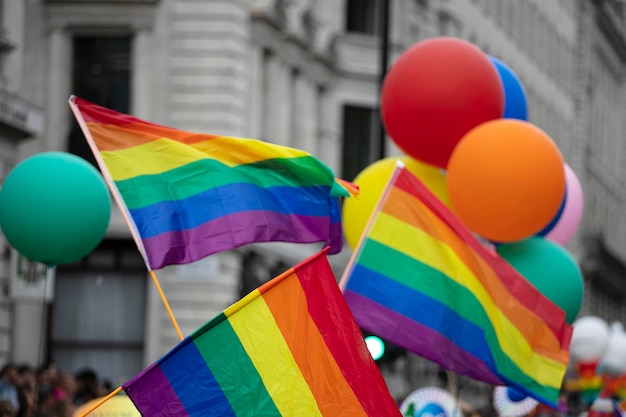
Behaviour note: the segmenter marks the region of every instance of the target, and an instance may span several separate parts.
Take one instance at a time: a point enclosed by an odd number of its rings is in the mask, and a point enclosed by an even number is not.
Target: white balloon
[[[621,322],[613,322],[611,325],[611,331],[609,337],[607,351],[613,352],[622,357],[626,362],[626,334]]]
[[[598,374],[603,374],[607,376],[614,377],[618,377],[622,375],[626,369],[626,363],[623,358],[613,352],[607,352],[602,358],[599,363],[597,370]]]
[[[608,325],[603,319],[593,316],[587,316],[577,319],[573,324],[573,333],[570,345],[570,356],[574,361],[583,362],[592,362],[601,359],[607,351],[610,331]]]
[[[617,377],[626,373],[626,334],[621,323],[619,322],[612,322],[606,351],[599,365],[599,367],[608,375]]]

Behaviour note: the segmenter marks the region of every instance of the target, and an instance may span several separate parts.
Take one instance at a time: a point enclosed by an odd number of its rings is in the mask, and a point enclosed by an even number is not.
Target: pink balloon
[[[566,199],[564,208],[560,218],[551,231],[544,235],[546,239],[564,246],[569,242],[579,227],[583,212],[583,191],[579,180],[575,173],[568,164],[565,164],[566,188]]]

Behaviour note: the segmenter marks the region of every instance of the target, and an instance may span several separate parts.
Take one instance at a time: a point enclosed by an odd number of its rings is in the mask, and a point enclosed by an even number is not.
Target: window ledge
[[[104,28],[123,27],[133,30],[142,29],[150,29],[153,24],[153,14],[158,0],[129,0],[125,1],[117,0],[80,0],[46,0],[46,10],[49,28],[89,28],[92,32],[94,28]]]
[[[98,3],[103,4],[101,3],[118,4],[155,4],[160,0],[45,0],[45,3],[52,4],[60,4],[67,3],[74,4],[79,3],[83,4],[88,3]]]

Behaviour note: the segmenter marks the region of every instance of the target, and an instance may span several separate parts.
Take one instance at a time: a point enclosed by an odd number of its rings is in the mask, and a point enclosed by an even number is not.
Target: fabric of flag
[[[342,245],[341,215],[337,196],[350,196],[350,184],[336,180],[330,168],[306,152],[257,140],[193,133],[154,124],[98,106],[76,97],[70,97],[70,105],[127,220],[150,270],[158,269],[167,265],[189,263],[214,253],[232,249],[254,242],[281,241],[299,243],[327,242],[331,253],[340,252]]]
[[[494,251],[481,244],[461,222],[408,170],[397,167],[371,220],[371,224],[355,253],[354,260],[346,270],[341,284],[346,300],[358,323],[364,328],[406,349],[429,359],[454,372],[495,385],[505,385],[545,403],[555,406],[567,366],[572,328],[565,321],[565,313],[543,295]]]
[[[179,343],[175,348],[124,385],[124,390],[144,417],[222,416],[343,416],[400,417],[400,412],[366,346],[362,334],[345,302],[325,255],[320,252],[255,290]]]

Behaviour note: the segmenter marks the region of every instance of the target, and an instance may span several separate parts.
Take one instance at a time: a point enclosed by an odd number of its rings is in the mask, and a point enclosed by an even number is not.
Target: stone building
[[[21,68],[23,56],[22,44],[24,36],[20,22],[23,18],[23,8],[14,2],[0,2],[0,184],[4,180],[13,167],[21,160],[20,151],[21,146],[33,138],[39,137],[43,133],[45,116],[43,106],[27,97],[21,87],[25,81]],[[13,320],[16,312],[19,308],[14,302],[16,297],[29,296],[21,290],[27,274],[19,266],[23,265],[2,240],[0,262],[0,358],[6,360],[12,357],[14,349],[14,341],[18,338]]]
[[[51,150],[68,151],[91,158],[66,102],[72,94],[156,123],[193,131],[257,138],[306,150],[326,162],[340,176],[349,180],[373,161],[398,152],[391,141],[381,139],[377,109],[382,64],[391,63],[405,48],[425,38],[444,35],[465,38],[516,69],[528,92],[530,120],[550,134],[584,185],[586,209],[582,226],[570,248],[580,262],[586,277],[586,296],[582,314],[597,314],[610,321],[624,319],[622,271],[626,257],[626,212],[620,209],[626,194],[624,178],[624,75],[626,52],[624,9],[618,1],[578,0],[348,0],[4,0],[0,23],[0,104],[6,88],[8,106],[0,105],[0,124],[5,124],[4,109],[11,134],[0,128],[0,172],[3,177],[16,162],[34,153]],[[118,210],[114,211],[107,238],[95,252],[79,262],[54,268],[54,297],[49,302],[0,294],[0,359],[37,364],[50,360],[69,372],[90,366],[115,386],[169,350],[179,339]],[[316,251],[320,245],[259,244],[207,258],[194,264],[166,268],[155,272],[183,334],[187,335],[254,286]],[[393,394],[400,397],[419,384],[439,383],[445,377],[435,366],[410,358],[404,358],[384,371]],[[2,287],[11,287],[10,251],[5,243]],[[330,259],[339,276],[349,256],[348,250]],[[382,53],[381,28],[388,26],[388,58]],[[388,25],[380,17],[388,3]],[[485,390],[479,386],[471,394],[479,397]]]

